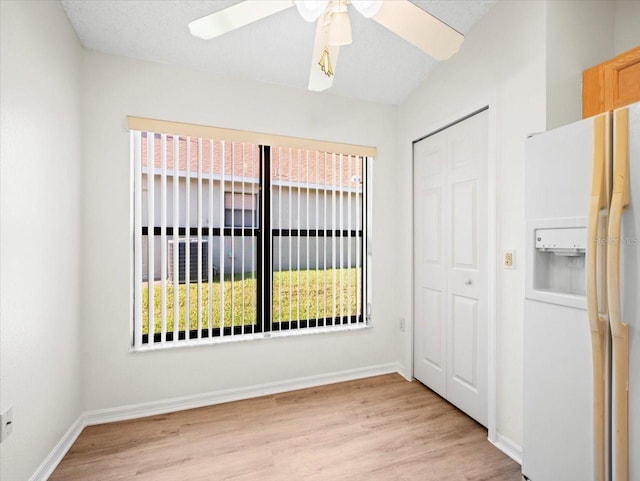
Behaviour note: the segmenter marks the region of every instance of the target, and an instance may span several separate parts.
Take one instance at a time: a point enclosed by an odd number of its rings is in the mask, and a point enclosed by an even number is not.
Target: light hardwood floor
[[[51,477],[51,481],[98,480],[201,480],[268,481],[401,480],[442,481],[482,480],[520,481],[520,466],[490,444],[484,428],[417,382],[408,382],[396,374],[376,377],[123,422],[86,427]]]

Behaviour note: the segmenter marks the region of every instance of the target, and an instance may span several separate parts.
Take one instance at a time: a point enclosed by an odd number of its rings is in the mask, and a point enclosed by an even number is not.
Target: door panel
[[[456,359],[461,363],[466,351],[468,358],[465,362],[473,362],[476,378],[472,383],[462,383],[456,377],[457,373],[455,369],[447,374],[447,399],[482,424],[487,425],[487,300],[488,296],[487,275],[487,199],[486,185],[488,146],[488,115],[486,111],[452,127],[451,165],[448,181],[451,187],[453,207],[452,258],[447,274],[449,294],[453,300],[463,299],[474,305],[474,323],[469,318],[465,324],[460,316],[456,320],[466,326],[467,332],[465,338],[455,337],[455,322],[450,323],[448,344],[451,367],[455,367]],[[455,155],[461,155],[461,160],[452,160]],[[454,307],[461,308],[460,303],[456,302]],[[465,339],[469,344],[465,346],[461,339]]]
[[[425,332],[430,333],[436,333],[432,336],[425,336],[421,339],[424,343],[423,348],[424,361],[431,364],[433,367],[442,373],[444,366],[444,358],[441,340],[443,331],[442,320],[442,303],[443,299],[442,292],[431,289],[424,288],[422,298],[424,305],[423,311],[425,315]]]
[[[451,344],[453,362],[451,367],[452,375],[452,380],[461,384],[466,388],[477,391],[478,387],[478,335],[477,300],[467,298],[460,296],[453,296],[452,301],[452,319],[453,327],[452,346]]]
[[[488,146],[488,112],[484,111],[414,144],[414,375],[419,380],[481,423],[487,424],[487,254],[487,193],[486,186]]]
[[[452,130],[448,133],[451,139],[451,154],[452,163],[451,167],[454,169],[458,169],[465,168],[474,162],[474,150],[473,143],[468,141],[471,139],[466,138],[462,130],[458,130],[458,125],[451,127]]]
[[[436,135],[431,142],[416,144],[414,154],[420,161],[415,163],[414,174],[421,182],[415,186],[415,203],[421,207],[414,209],[414,281],[415,289],[414,318],[421,320],[415,323],[414,346],[415,357],[414,368],[416,377],[444,398],[446,391],[446,325],[447,307],[446,284],[444,278],[446,270],[445,262],[447,255],[443,250],[446,246],[445,241],[446,222],[444,181],[446,177],[445,163],[447,154],[443,136]]]
[[[473,180],[459,183],[453,185],[452,193],[453,213],[452,218],[453,230],[452,234],[453,238],[453,244],[452,248],[453,256],[453,265],[457,268],[477,268],[477,252],[478,248],[477,235],[478,228],[476,219],[477,217],[477,181]]]
[[[440,247],[440,236],[436,234],[441,231],[441,206],[442,188],[424,190],[423,195],[423,203],[424,207],[423,218],[423,222],[420,228],[423,229],[422,238],[424,244],[421,251],[423,256],[423,263],[427,263],[438,264],[441,260]],[[436,236],[431,234],[430,229],[435,229]]]

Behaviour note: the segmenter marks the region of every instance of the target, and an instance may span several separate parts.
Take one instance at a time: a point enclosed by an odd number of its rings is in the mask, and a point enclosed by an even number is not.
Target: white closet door
[[[487,422],[487,300],[488,296],[487,275],[487,164],[488,112],[484,111],[414,144],[414,374],[416,378],[485,426]]]
[[[441,396],[446,397],[447,329],[446,320],[448,307],[446,286],[447,264],[446,266],[448,221],[446,193],[447,148],[445,132],[440,132],[414,145],[414,376]]]

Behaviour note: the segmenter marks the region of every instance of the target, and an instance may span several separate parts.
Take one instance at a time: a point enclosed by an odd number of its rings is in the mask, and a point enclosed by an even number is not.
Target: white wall
[[[602,62],[614,56],[614,24],[616,3],[608,0],[596,1],[554,0],[547,2],[547,34],[546,43],[547,67],[546,71],[547,93],[546,105],[547,111],[547,130],[582,119],[582,73],[585,69]]]
[[[497,258],[497,428],[499,433],[517,444],[522,442],[522,333],[524,286],[524,141],[528,133],[545,130],[545,55],[546,3],[534,1],[506,1],[498,3],[468,34],[461,50],[456,56],[440,65],[399,109],[398,167],[400,178],[398,193],[401,205],[412,205],[412,141],[484,105],[490,104],[490,129],[495,137],[491,141],[495,148],[491,154],[497,164]],[[403,209],[397,219],[400,240],[399,273],[400,296],[397,304],[402,315],[411,318],[411,212]],[[516,265],[514,270],[502,270],[499,260],[504,249],[515,249]],[[411,365],[411,328],[405,334],[403,358],[406,365]]]
[[[636,0],[616,0],[615,5],[614,51],[615,55],[622,53],[632,48],[640,46],[640,1]]]
[[[394,281],[397,267],[397,235],[385,226],[393,224],[398,208],[395,201],[397,168],[395,160],[397,108],[256,83],[235,81],[208,74],[85,51],[83,61],[82,117],[84,130],[84,242],[87,247],[83,256],[84,293],[82,302],[84,407],[89,410],[114,407],[296,378],[397,362],[398,322],[393,322],[398,292]],[[126,114],[201,124],[376,146],[379,154],[375,164],[374,227],[375,244],[374,309],[374,329],[351,332],[228,344],[160,352],[131,353],[130,280],[129,185],[129,136],[125,129]]]
[[[0,446],[0,478],[4,481],[24,481],[32,475],[80,414],[79,306],[80,186],[79,64],[81,48],[59,2],[1,2],[0,4],[1,132],[0,171],[1,185],[0,208],[0,332],[0,412],[14,406],[14,431]]]

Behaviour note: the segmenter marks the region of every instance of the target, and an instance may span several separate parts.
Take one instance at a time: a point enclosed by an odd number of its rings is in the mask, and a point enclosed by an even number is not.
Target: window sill
[[[130,346],[129,353],[136,353],[167,350],[215,345],[278,338],[307,336],[311,335],[351,331],[357,331],[371,328],[372,326],[367,323],[358,323],[333,326],[320,327],[300,329],[300,330],[295,329],[262,333],[238,335],[230,335],[222,337],[175,341],[157,342],[151,345],[147,344],[139,347]]]

